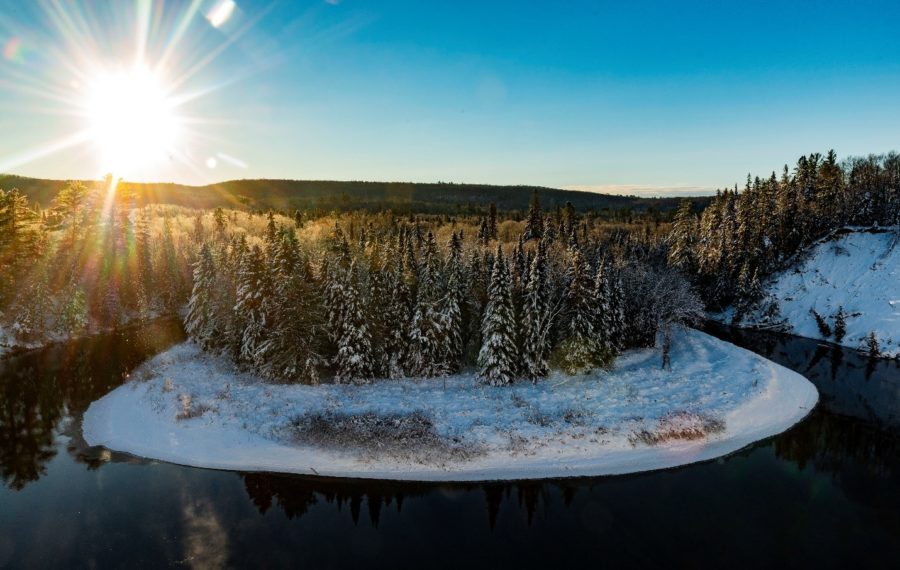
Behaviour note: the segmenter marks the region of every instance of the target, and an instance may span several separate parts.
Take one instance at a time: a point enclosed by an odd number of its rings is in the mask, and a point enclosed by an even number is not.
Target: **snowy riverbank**
[[[524,383],[505,388],[483,387],[470,375],[424,380],[384,380],[364,386],[323,385],[319,386],[271,385],[234,372],[225,361],[204,355],[193,343],[180,344],[152,359],[132,375],[134,379],[92,404],[83,418],[86,442],[141,456],[194,466],[235,470],[284,472],[350,477],[420,480],[496,480],[618,474],[673,467],[732,453],[753,442],[782,432],[809,413],[819,398],[815,387],[801,376],[745,350],[692,329],[678,335],[673,346],[671,371],[660,370],[658,350],[630,351],[621,357],[614,372],[578,377],[554,376],[536,384]],[[352,426],[367,426],[388,437],[384,441],[361,441]],[[328,445],[328,428],[351,429],[342,446]],[[405,425],[424,439],[396,439],[408,435]]]
[[[732,312],[721,315],[721,320],[742,327],[780,328],[799,336],[830,341],[852,348],[866,348],[866,336],[874,332],[882,356],[900,357],[900,232],[890,229],[883,231],[850,231],[842,233],[817,245],[793,268],[775,275],[765,286],[765,298],[748,314],[739,321],[732,323]],[[847,333],[839,340],[834,336],[835,318],[840,306],[844,311]],[[816,311],[833,331],[827,336],[822,334],[812,310]],[[773,311],[773,303],[779,310]]]

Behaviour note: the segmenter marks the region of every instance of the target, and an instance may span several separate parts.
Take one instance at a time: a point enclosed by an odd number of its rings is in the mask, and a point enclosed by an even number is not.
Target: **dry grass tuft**
[[[680,411],[667,414],[658,420],[656,426],[651,430],[645,429],[633,432],[629,437],[629,441],[634,447],[640,443],[652,446],[671,441],[692,441],[707,438],[710,434],[720,433],[725,430],[725,420],[694,412]]]
[[[331,412],[304,415],[296,419],[289,428],[294,441],[316,447],[358,451],[370,459],[383,457],[422,464],[445,465],[451,461],[463,461],[471,459],[481,454],[480,450],[458,438],[446,438],[436,433],[432,420],[421,411],[407,414],[380,414],[373,412],[358,414],[343,414]]]

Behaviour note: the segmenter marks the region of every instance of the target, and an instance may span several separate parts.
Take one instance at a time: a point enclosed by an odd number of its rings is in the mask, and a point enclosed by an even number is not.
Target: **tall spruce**
[[[217,335],[221,329],[221,323],[216,322],[215,297],[217,290],[217,274],[212,252],[208,244],[204,242],[201,247],[198,257],[194,265],[192,293],[188,303],[188,310],[185,320],[185,330],[192,339],[203,347],[208,349],[217,346]]]
[[[479,379],[483,382],[493,386],[499,386],[511,384],[515,380],[517,367],[516,332],[511,295],[510,274],[502,252],[502,248],[498,246],[489,288],[487,306],[484,314],[482,328],[482,344],[478,359]]]
[[[541,210],[539,196],[537,190],[534,190],[530,200],[528,213],[526,223],[525,234],[525,238],[529,240],[540,240],[544,234],[544,218]]]
[[[359,272],[354,261],[348,271],[342,272],[343,282],[343,298],[344,308],[340,334],[337,344],[337,352],[334,361],[336,371],[335,380],[340,383],[365,383],[373,376],[374,358],[370,333],[361,301]]]
[[[552,309],[550,301],[550,287],[548,281],[548,267],[545,250],[545,244],[541,242],[531,263],[528,282],[525,291],[525,298],[522,317],[523,329],[523,355],[525,376],[533,381],[545,376],[549,373],[550,332],[552,328]]]

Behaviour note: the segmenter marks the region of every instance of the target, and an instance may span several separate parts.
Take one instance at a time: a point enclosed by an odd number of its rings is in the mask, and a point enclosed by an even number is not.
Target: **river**
[[[818,387],[822,399],[813,414],[789,431],[717,461],[632,476],[489,484],[428,484],[346,480],[195,469],[140,459],[86,446],[81,436],[80,418],[90,403],[122,383],[137,364],[185,337],[178,321],[164,320],[0,360],[0,567],[232,567],[549,568],[578,566],[894,568],[900,558],[900,365],[895,361],[872,361],[850,351],[791,336],[709,326],[708,331],[802,373]]]

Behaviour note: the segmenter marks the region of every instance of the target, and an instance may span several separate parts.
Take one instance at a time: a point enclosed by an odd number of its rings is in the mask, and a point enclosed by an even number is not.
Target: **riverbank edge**
[[[631,447],[602,449],[590,456],[562,457],[490,457],[487,465],[468,468],[463,464],[450,469],[430,468],[424,465],[409,469],[337,469],[329,467],[329,451],[278,444],[248,432],[241,446],[226,438],[215,438],[215,431],[186,432],[173,420],[164,418],[141,400],[144,393],[138,385],[126,384],[91,405],[84,417],[83,429],[85,440],[92,446],[101,445],[115,451],[192,467],[249,472],[275,472],[341,478],[445,482],[506,481],[620,475],[674,468],[715,459],[735,453],[756,442],[778,435],[804,419],[814,409],[819,397],[817,389],[803,376],[754,354],[763,363],[768,373],[768,382],[758,395],[727,413],[725,432],[701,441],[673,441],[653,446],[639,445]],[[169,436],[168,444],[156,446],[121,434],[134,431],[121,428],[137,418],[148,428]],[[259,445],[267,449],[266,460],[260,460]],[[722,340],[713,339],[737,350],[748,352]],[[191,449],[203,449],[202,455],[192,454]]]

